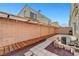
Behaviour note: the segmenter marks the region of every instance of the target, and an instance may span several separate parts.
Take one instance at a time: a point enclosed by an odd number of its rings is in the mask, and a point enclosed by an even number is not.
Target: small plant
[[[78,52],[79,52],[79,48],[75,48],[75,51]]]

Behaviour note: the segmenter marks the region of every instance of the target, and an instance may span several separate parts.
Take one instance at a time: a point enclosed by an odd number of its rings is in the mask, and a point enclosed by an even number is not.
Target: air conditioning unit
[[[63,44],[67,44],[71,41],[67,41],[69,40],[67,36],[65,35],[61,35],[57,37],[58,41],[59,41]]]
[[[77,39],[75,37],[67,35],[62,35],[61,38],[61,43],[68,45],[74,45],[74,41]]]
[[[66,37],[61,37],[61,43],[66,44],[67,42],[66,43],[67,39]]]

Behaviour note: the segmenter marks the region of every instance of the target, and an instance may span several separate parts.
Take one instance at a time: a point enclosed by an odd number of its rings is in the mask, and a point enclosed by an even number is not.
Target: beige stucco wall
[[[24,11],[30,12],[31,10],[27,7],[26,7],[22,9],[18,15],[18,16],[23,17],[24,17]],[[27,16],[30,17],[30,16],[31,15]]]
[[[77,4],[78,6],[78,12],[76,16],[75,17],[75,12],[73,11],[75,11],[74,7],[74,3],[72,3],[71,6],[71,11],[70,15],[69,26],[72,27],[73,33],[73,35],[77,37],[79,40],[79,4]],[[78,29],[75,34],[74,29],[74,22],[77,22],[78,23],[77,28],[78,26]]]

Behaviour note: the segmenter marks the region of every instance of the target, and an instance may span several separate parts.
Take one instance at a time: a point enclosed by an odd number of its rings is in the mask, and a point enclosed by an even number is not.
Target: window
[[[74,22],[74,33],[77,33],[78,27],[76,22]]]
[[[75,17],[77,15],[78,11],[78,7],[76,7],[75,10]]]
[[[30,13],[26,11],[24,11],[24,17],[29,17]]]
[[[36,14],[32,12],[30,12],[30,17],[34,20],[38,19],[37,18],[37,14]]]
[[[78,11],[78,6],[75,2],[74,6],[75,12],[75,17],[77,15]]]
[[[74,23],[74,33],[76,33],[76,23]]]

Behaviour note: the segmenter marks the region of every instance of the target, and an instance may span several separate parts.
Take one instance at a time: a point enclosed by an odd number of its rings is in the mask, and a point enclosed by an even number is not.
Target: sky
[[[41,13],[46,16],[50,19],[51,19],[52,22],[56,22],[56,21],[62,26],[68,26],[69,19],[70,13],[70,4],[68,3],[27,3],[28,6],[32,8],[33,9],[39,11],[37,10],[41,10]],[[26,4],[26,3],[0,3],[0,11],[7,12],[8,13],[17,15],[22,9]]]

